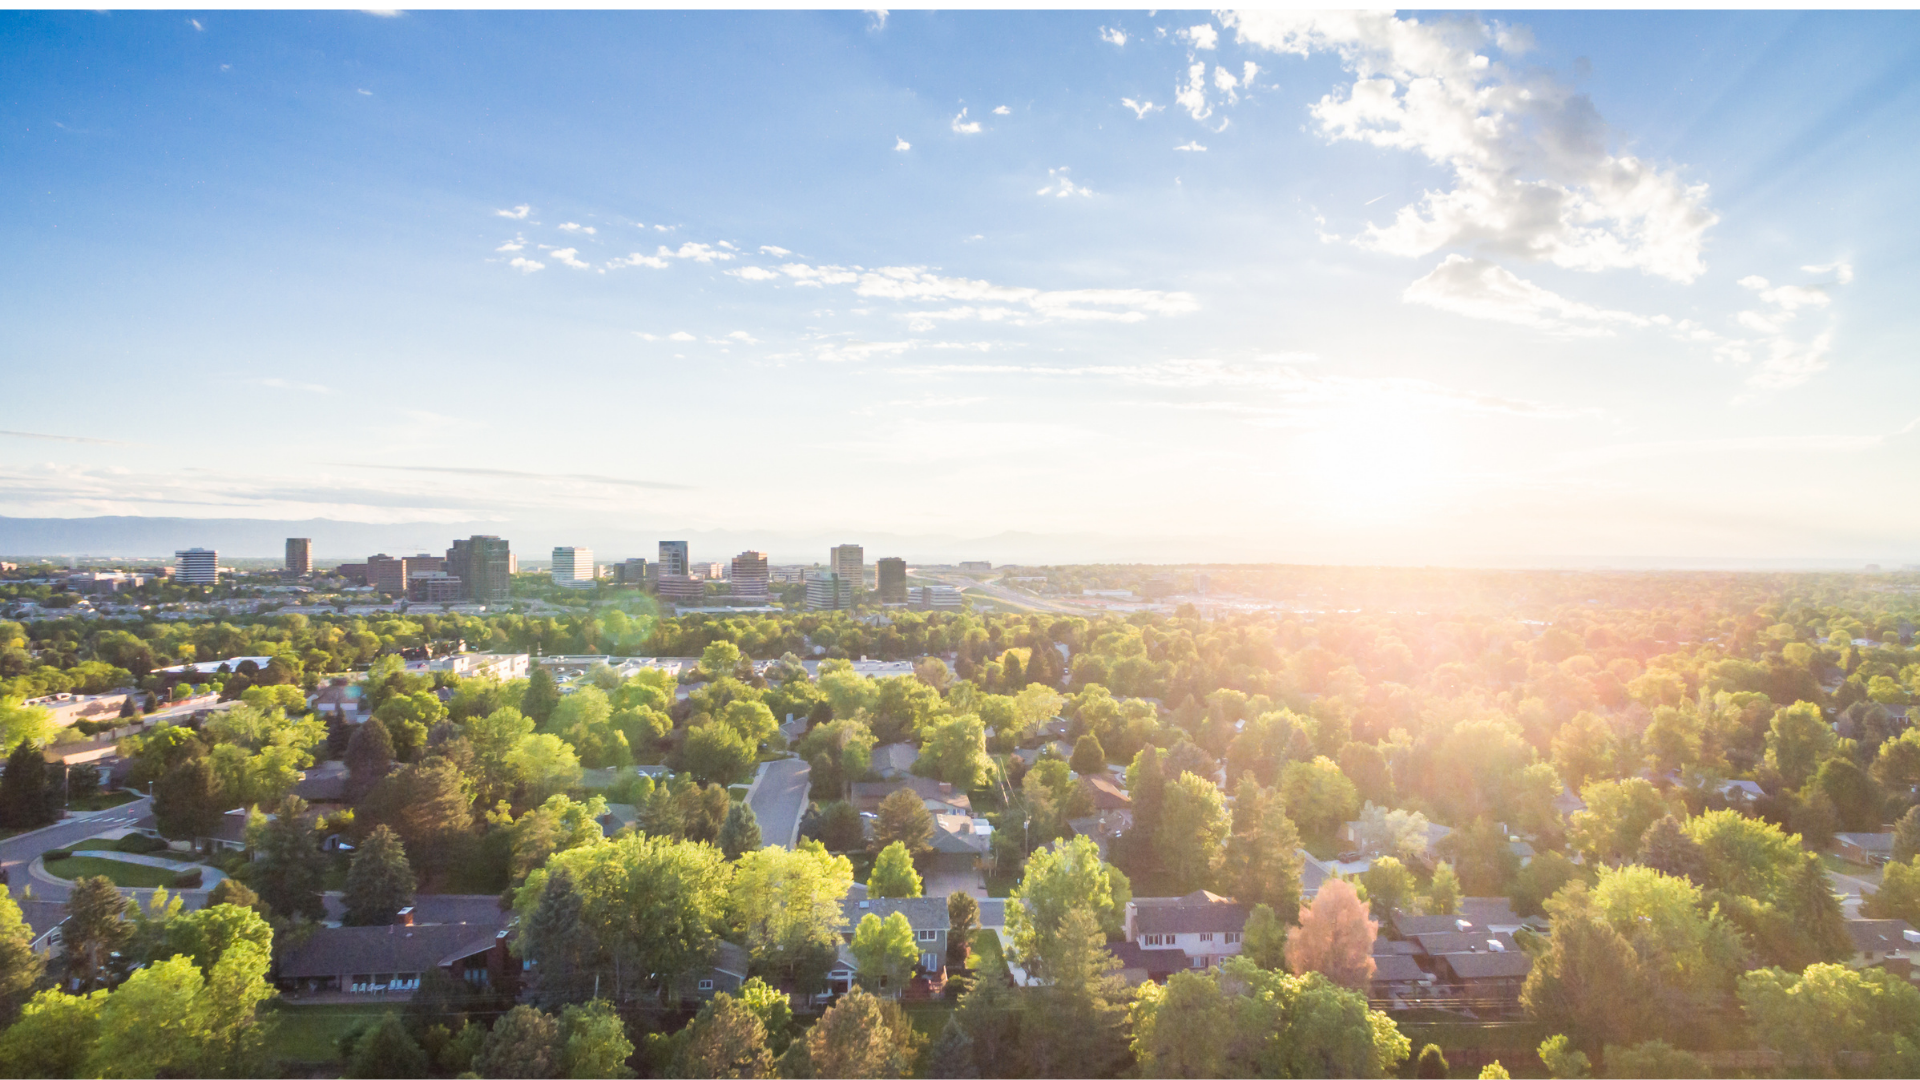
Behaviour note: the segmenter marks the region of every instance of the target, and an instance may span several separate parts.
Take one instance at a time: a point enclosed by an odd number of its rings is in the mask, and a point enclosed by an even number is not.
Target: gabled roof
[[[496,925],[455,923],[419,926],[319,927],[309,939],[290,948],[278,964],[281,978],[293,978],[385,973],[422,972],[492,948],[502,928]]]
[[[746,949],[731,942],[722,940],[717,943],[715,956],[710,966],[715,970],[735,977],[743,981],[748,977],[750,955]]]
[[[1377,958],[1389,955],[1404,955],[1409,956],[1419,954],[1423,951],[1419,943],[1415,941],[1401,941],[1378,935],[1374,941],[1371,952]]]
[[[1197,890],[1182,897],[1168,898],[1135,897],[1130,903],[1133,908],[1133,929],[1139,933],[1161,934],[1172,933],[1237,932],[1244,930],[1248,912],[1244,905],[1204,890]]]
[[[1894,834],[1890,831],[1885,832],[1846,832],[1834,834],[1837,840],[1850,843],[1868,852],[1891,853]]]
[[[907,771],[919,756],[919,748],[909,743],[890,743],[873,749],[871,757],[871,766],[877,770],[895,770],[903,772]]]
[[[977,900],[979,911],[980,927],[991,930],[1006,927],[1006,898],[981,898]]]
[[[935,852],[945,854],[986,854],[991,850],[990,833],[977,833],[975,826],[975,820],[965,815],[940,814],[933,817],[936,827],[930,842]]]
[[[1334,873],[1329,866],[1314,857],[1303,849],[1299,849],[1302,856],[1301,887],[1303,901],[1311,899]]]
[[[1845,924],[1858,953],[1865,956],[1874,956],[1910,950],[1920,951],[1920,943],[1908,938],[1907,934],[1914,933],[1914,929],[1905,920],[1889,919],[1848,919]]]
[[[1181,949],[1144,949],[1131,942],[1122,942],[1109,946],[1114,956],[1121,961],[1124,969],[1138,969],[1146,971],[1150,976],[1164,976],[1191,968],[1191,958]]]
[[[843,931],[851,934],[865,915],[872,914],[884,919],[896,911],[904,914],[914,930],[947,930],[951,925],[947,910],[947,900],[943,897],[921,897],[906,899],[842,900]]]
[[[1093,774],[1082,777],[1082,782],[1089,790],[1095,810],[1108,810],[1131,808],[1131,796],[1109,775]]]
[[[1532,961],[1526,953],[1517,950],[1506,952],[1454,953],[1441,956],[1436,963],[1443,968],[1450,968],[1454,977],[1462,981],[1523,978],[1530,972]]]
[[[896,791],[903,789],[913,790],[924,801],[946,805],[964,811],[970,811],[970,799],[965,792],[955,791],[951,784],[925,777],[908,775],[896,780],[877,782],[857,782],[852,785],[852,800],[856,805],[879,802]]]
[[[1418,981],[1429,978],[1428,973],[1419,967],[1418,963],[1409,955],[1374,955],[1375,970],[1372,976],[1372,982],[1407,982]]]
[[[1457,903],[1460,914],[1481,926],[1502,926],[1527,924],[1530,920],[1520,916],[1515,911],[1509,898],[1501,896],[1491,897],[1464,897]]]

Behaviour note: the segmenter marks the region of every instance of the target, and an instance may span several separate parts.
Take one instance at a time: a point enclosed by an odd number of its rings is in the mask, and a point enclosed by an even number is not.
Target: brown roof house
[[[1180,897],[1153,898],[1135,897],[1125,907],[1124,939],[1142,951],[1168,950],[1186,957],[1181,967],[1200,969],[1216,965],[1227,957],[1240,954],[1248,910],[1245,905],[1205,890],[1198,890]]]
[[[484,922],[413,925],[411,908],[401,910],[397,923],[388,926],[318,927],[307,940],[291,947],[277,964],[276,985],[297,999],[341,994],[384,1000],[409,999],[424,973],[435,967],[474,986],[511,992],[517,988],[520,964],[508,953],[506,914]]]
[[[1920,956],[1920,933],[1903,920],[1891,919],[1848,919],[1846,925],[1856,949],[1856,954],[1849,964],[1855,968],[1882,967],[1908,981],[1916,981],[1915,958]]]
[[[896,994],[906,1000],[922,1000],[940,994],[945,987],[947,942],[950,926],[946,897],[871,899],[851,897],[842,901],[842,936],[850,944],[861,920],[869,913],[883,920],[897,912],[904,915],[913,931],[919,952],[918,962],[906,985],[898,987],[882,986],[881,991]]]
[[[971,814],[970,799],[965,792],[956,790],[952,784],[924,777],[908,775],[896,780],[876,782],[860,782],[852,785],[852,801],[857,809],[864,812],[876,812],[884,799],[898,790],[907,789],[916,793],[931,812],[938,814]]]

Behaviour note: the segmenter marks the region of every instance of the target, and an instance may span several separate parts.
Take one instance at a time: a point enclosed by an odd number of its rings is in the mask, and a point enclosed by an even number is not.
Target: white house
[[[1227,957],[1240,954],[1248,910],[1244,905],[1204,890],[1173,898],[1133,898],[1126,906],[1124,932],[1127,941],[1144,951],[1177,950],[1187,957],[1187,966],[1198,969],[1217,965]]]

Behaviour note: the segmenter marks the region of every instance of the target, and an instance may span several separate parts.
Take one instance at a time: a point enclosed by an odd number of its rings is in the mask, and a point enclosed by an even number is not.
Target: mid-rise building
[[[827,567],[847,582],[851,588],[857,590],[864,587],[864,578],[863,548],[856,544],[842,544],[831,548]]]
[[[737,599],[766,600],[769,594],[769,573],[767,556],[762,552],[747,550],[733,558],[731,564],[731,595]]]
[[[984,572],[992,570],[990,561],[962,561],[958,563],[958,567],[961,571],[968,572]]]
[[[669,541],[663,540],[658,543],[658,576],[663,580],[669,577],[687,577],[690,573],[687,541]]]
[[[476,535],[464,540],[455,540],[445,559],[445,570],[462,581],[465,598],[480,603],[502,603],[511,597],[511,577],[515,563],[509,542],[497,536]]]
[[[877,561],[877,592],[879,600],[883,603],[905,603],[907,599],[907,589],[906,566],[904,559],[893,557],[883,557]]]
[[[285,571],[290,576],[297,577],[311,574],[313,570],[312,549],[312,540],[308,538],[288,538],[285,542]]]
[[[686,575],[672,575],[665,573],[664,568],[655,580],[656,594],[663,599],[679,602],[698,601],[705,595],[705,582]]]
[[[552,556],[551,576],[554,583],[568,587],[591,587],[596,576],[593,554],[589,547],[553,547]]]
[[[344,579],[350,584],[358,586],[366,586],[368,582],[368,568],[365,562],[356,563],[342,563],[333,568],[332,573]]]
[[[915,610],[939,611],[955,611],[964,609],[964,600],[961,591],[950,586],[929,585],[925,586],[914,586],[907,589],[906,603]]]
[[[814,571],[808,578],[806,584],[807,607],[812,610],[849,610],[853,603],[852,583],[833,571]]]
[[[628,558],[616,566],[616,578],[620,584],[642,585],[646,582],[647,561],[643,558]]]
[[[383,594],[404,596],[407,592],[407,559],[391,557],[383,553],[369,557],[367,561],[367,583]]]
[[[458,603],[463,597],[464,587],[460,579],[442,571],[428,571],[416,575],[409,572],[407,594],[411,601],[426,603]]]
[[[218,550],[196,548],[175,551],[176,565],[175,581],[184,584],[216,584],[218,579]]]

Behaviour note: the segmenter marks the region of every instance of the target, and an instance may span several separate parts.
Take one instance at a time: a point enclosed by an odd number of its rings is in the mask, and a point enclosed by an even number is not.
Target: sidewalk
[[[197,870],[203,873],[202,887],[198,889],[170,889],[169,892],[182,893],[208,891],[215,887],[229,875],[207,864],[186,862],[145,855],[106,850],[84,850],[74,852],[74,857],[83,857],[148,866],[180,873]],[[53,875],[45,869],[43,857],[36,857],[29,866],[29,874],[36,879],[50,885],[71,888],[74,881]]]

